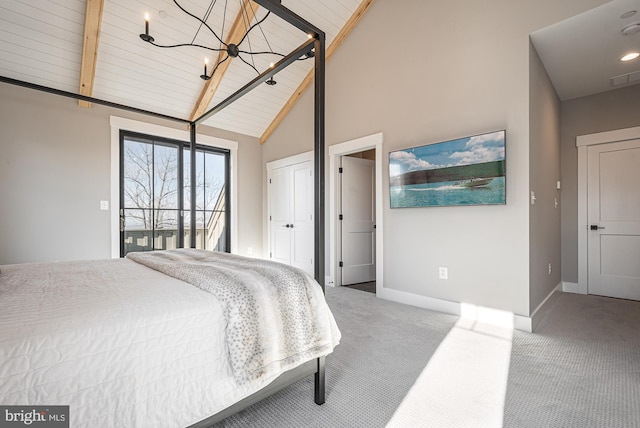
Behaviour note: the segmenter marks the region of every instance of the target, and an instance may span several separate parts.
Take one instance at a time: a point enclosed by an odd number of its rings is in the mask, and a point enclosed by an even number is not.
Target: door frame
[[[578,221],[577,225],[578,229],[578,283],[576,292],[580,294],[589,294],[588,287],[588,203],[587,185],[588,173],[587,169],[588,159],[588,147],[593,145],[613,143],[636,139],[640,139],[640,127],[634,127],[585,135],[576,136],[576,144],[578,151]]]
[[[339,235],[338,221],[339,194],[339,178],[338,173],[339,157],[371,149],[375,149],[375,157],[376,231],[376,294],[383,288],[383,239],[384,231],[383,227],[382,186],[382,155],[383,133],[378,133],[329,146],[329,244],[329,268],[326,277],[325,284],[332,286],[341,286],[341,277],[338,273]]]
[[[347,261],[345,257],[345,234],[344,230],[346,222],[350,219],[338,220],[337,227],[337,236],[336,240],[337,246],[337,251],[336,255],[338,262],[342,261],[343,263]],[[346,171],[343,168],[343,172],[338,174],[337,191],[338,189],[337,200],[338,218],[341,214],[345,215],[345,205],[344,188]],[[375,177],[375,160],[359,158],[352,158],[343,155],[338,157],[339,167],[345,168],[345,158],[353,160],[357,163],[364,161],[373,166],[373,172]],[[377,228],[375,219],[374,217],[373,226],[373,246],[372,250],[375,256],[375,247]],[[339,279],[340,285],[343,285],[346,264],[343,264],[342,271],[337,272]],[[375,182],[374,187],[371,191],[374,203],[373,209],[374,211],[373,216],[375,217]],[[376,262],[374,258],[373,263],[375,268]],[[373,281],[375,281],[375,272],[373,272],[374,277]],[[350,284],[355,284],[358,282],[353,282]],[[367,281],[359,281],[362,282],[369,282]]]

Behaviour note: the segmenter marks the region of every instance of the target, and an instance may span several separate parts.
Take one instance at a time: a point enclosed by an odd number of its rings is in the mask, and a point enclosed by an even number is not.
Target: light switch
[[[109,201],[105,200],[101,200],[100,203],[100,209],[103,210],[109,210]]]

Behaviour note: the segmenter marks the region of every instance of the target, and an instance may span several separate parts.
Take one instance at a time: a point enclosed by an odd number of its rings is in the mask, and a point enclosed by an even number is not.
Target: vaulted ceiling
[[[223,62],[208,81],[201,80],[206,57],[210,76],[219,59],[225,59],[228,54],[192,46],[162,49],[144,42],[138,35],[145,32],[145,13],[149,14],[149,33],[160,46],[190,43],[219,49],[221,42],[196,17],[203,19],[226,44],[235,43],[243,37],[246,28],[263,19],[269,11],[250,0],[178,0],[177,4],[171,0],[5,0],[0,3],[0,75],[14,79],[184,119],[193,120],[235,92],[282,57],[269,54],[251,55],[244,53]],[[206,125],[257,137],[264,142],[312,80],[313,60],[298,60],[275,76],[276,85],[262,85],[205,121]],[[327,60],[351,30],[374,0],[282,0],[283,5],[326,33]],[[263,22],[253,28],[239,46],[241,50],[254,52],[271,51],[287,54],[305,42],[308,36],[271,13]],[[196,16],[189,16],[180,7]]]

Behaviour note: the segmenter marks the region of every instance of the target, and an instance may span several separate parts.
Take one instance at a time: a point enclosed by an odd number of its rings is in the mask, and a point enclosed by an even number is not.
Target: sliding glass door
[[[120,251],[121,257],[132,251],[146,251],[190,247],[221,251],[228,251],[230,247],[228,199],[228,174],[229,154],[227,150],[203,146],[196,146],[196,212],[191,214],[190,154],[189,143],[122,131],[120,141],[121,160],[120,165]],[[196,231],[192,234],[190,228],[190,217],[196,215]]]

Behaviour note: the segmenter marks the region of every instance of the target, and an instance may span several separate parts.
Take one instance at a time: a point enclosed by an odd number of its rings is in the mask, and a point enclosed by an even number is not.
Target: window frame
[[[110,116],[111,132],[111,181],[110,192],[112,204],[110,211],[111,237],[111,258],[120,258],[120,181],[121,149],[120,134],[121,130],[136,134],[142,134],[147,138],[159,140],[179,141],[189,146],[190,136],[189,131],[142,122],[115,116]],[[227,251],[237,254],[237,199],[237,184],[238,142],[217,137],[197,134],[196,150],[203,148],[208,151],[211,147],[215,150],[225,150],[229,152],[226,161],[226,203],[228,207],[227,214],[227,229],[226,233],[230,242],[227,247]]]
[[[124,130],[120,130],[120,190],[119,205],[120,215],[124,215],[123,211],[132,208],[125,206],[125,194],[124,190],[125,178],[125,153],[124,148],[125,140],[134,141],[145,144],[153,145],[152,151],[154,160],[153,167],[155,167],[155,146],[162,146],[176,148],[177,178],[177,208],[171,210],[177,211],[177,248],[185,248],[184,230],[185,231],[184,213],[191,210],[184,204],[185,175],[184,170],[185,152],[191,150],[189,142]],[[230,225],[230,216],[229,165],[230,151],[226,149],[198,144],[196,144],[196,151],[204,154],[206,159],[206,153],[224,156],[224,198],[225,202],[224,225]],[[225,227],[224,236],[224,246],[226,252],[230,252],[230,227]],[[126,248],[124,237],[124,231],[121,227],[120,236],[120,257],[124,257]],[[214,210],[209,210],[204,207],[189,216],[202,212],[206,220],[206,213]],[[156,231],[152,224],[152,250]],[[155,178],[152,185],[151,193],[155,195]],[[154,206],[149,208],[152,214],[159,208]],[[191,238],[196,239],[196,234],[191,232]],[[156,176],[152,169],[152,176]],[[203,191],[204,198],[207,191]],[[191,248],[195,245],[191,243]]]

